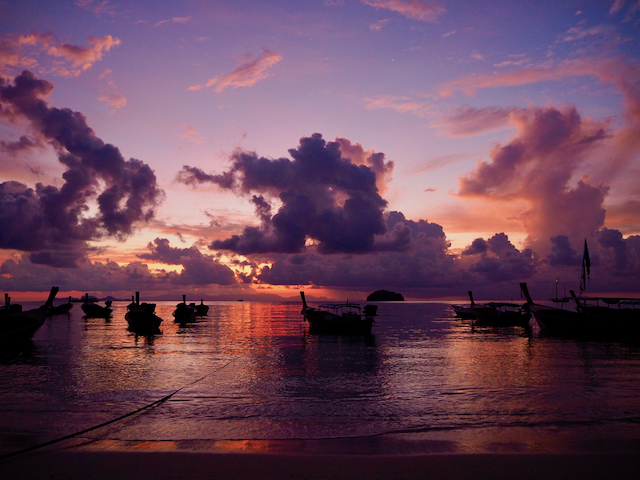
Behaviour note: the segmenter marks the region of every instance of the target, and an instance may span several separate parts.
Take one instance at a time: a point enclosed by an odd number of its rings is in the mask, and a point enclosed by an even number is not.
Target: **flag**
[[[586,238],[584,244],[583,260],[583,264],[586,268],[587,275],[590,275],[590,260],[588,248]]]
[[[586,288],[586,282],[590,274],[590,259],[586,240],[585,238],[584,247],[583,257],[582,264],[582,272],[580,284],[580,292],[582,293]]]

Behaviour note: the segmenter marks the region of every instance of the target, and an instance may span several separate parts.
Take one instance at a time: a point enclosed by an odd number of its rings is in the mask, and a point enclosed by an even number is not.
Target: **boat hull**
[[[597,315],[550,308],[536,305],[531,307],[532,312],[543,334],[594,339],[619,339],[631,341],[640,341],[640,322],[632,317],[618,317]]]
[[[21,346],[30,341],[38,330],[44,323],[49,315],[50,308],[58,291],[58,287],[52,287],[48,300],[40,308],[3,315],[0,320],[0,345],[3,351],[8,351]]]
[[[26,315],[18,314],[3,316],[0,328],[0,345],[6,347],[19,346],[31,340],[40,327],[43,325],[48,315],[46,311],[35,314],[28,314],[31,312],[25,312]]]
[[[471,307],[466,307],[462,305],[454,305],[452,304],[451,306],[454,311],[456,316],[459,318],[468,320],[473,319],[477,318],[476,317]]]
[[[490,308],[482,307],[478,308],[474,307],[472,309],[476,318],[476,324],[483,326],[494,326],[499,327],[518,326],[525,327],[529,326],[530,314],[527,312],[508,312],[498,311]]]
[[[81,304],[81,307],[86,316],[92,318],[110,318],[112,311],[112,309],[89,303]]]
[[[125,318],[128,322],[129,330],[138,333],[155,333],[159,332],[159,327],[163,320],[155,314],[147,312],[136,312],[130,311],[125,314]]]
[[[188,323],[196,321],[196,309],[185,305],[179,304],[176,309],[173,313],[175,323]]]
[[[312,309],[308,309],[305,311],[303,310],[302,314],[309,324],[311,333],[316,333],[347,334],[371,334],[372,327],[374,322],[374,318],[365,317],[363,318],[359,315],[344,315],[342,316],[334,315],[329,312],[320,311]]]

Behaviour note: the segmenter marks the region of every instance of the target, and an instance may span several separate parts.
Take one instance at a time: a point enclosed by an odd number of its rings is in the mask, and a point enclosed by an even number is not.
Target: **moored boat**
[[[196,312],[196,316],[206,316],[208,312],[209,308],[209,306],[204,304],[202,298],[200,304],[191,303],[190,305],[194,308]]]
[[[332,304],[321,304],[316,308],[307,306],[304,292],[300,292],[303,304],[301,312],[304,317],[310,326],[310,331],[317,333],[360,334],[370,334],[374,321],[374,317],[377,316],[377,305],[366,305],[362,310],[359,304],[350,303]]]
[[[588,316],[607,318],[612,322],[621,321],[637,322],[640,326],[640,299],[635,298],[615,297],[576,296],[574,291],[570,290],[571,297],[575,302],[577,311]]]
[[[176,308],[172,314],[175,319],[175,323],[186,323],[195,321],[196,313],[196,309],[190,305],[186,305],[186,295],[183,295],[183,302],[176,305]]]
[[[607,340],[612,339],[636,342],[640,340],[640,299],[624,299],[612,297],[577,297],[576,310],[566,310],[537,304],[532,301],[525,283],[521,283],[521,288],[526,298],[530,309],[543,333],[557,335],[600,340]],[[598,300],[602,302],[606,298],[613,305],[623,304],[618,308],[609,308],[602,306],[592,305],[585,307],[589,302]]]
[[[472,291],[468,291],[471,302],[471,309],[476,319],[475,324],[483,326],[495,326],[499,327],[516,326],[526,327],[529,326],[530,313],[526,305],[506,302],[491,302],[479,305],[474,302]]]
[[[455,314],[458,318],[465,319],[475,319],[476,317],[473,311],[471,303],[468,307],[467,305],[451,304],[451,308],[453,309]],[[472,296],[471,292],[468,292],[470,296]]]
[[[71,301],[71,296],[69,296],[67,302],[56,306],[52,306],[49,313],[50,315],[65,314],[69,314],[70,310],[72,309],[73,305]]]
[[[84,302],[81,307],[86,316],[92,318],[109,318],[112,312],[111,305],[112,301],[106,301],[104,306],[99,305],[90,300],[87,292],[84,298]]]
[[[568,335],[578,335],[586,332],[592,327],[587,320],[578,312],[566,309],[543,305],[533,302],[526,283],[520,283],[521,290],[527,302],[528,309],[534,317],[542,332],[546,334],[567,336]]]
[[[21,345],[29,341],[44,323],[49,314],[49,310],[58,291],[58,287],[52,287],[48,299],[41,307],[31,310],[9,313],[2,316],[0,322],[0,343],[3,349],[10,349]]]
[[[11,314],[18,313],[22,311],[22,305],[18,304],[11,304],[10,301],[11,299],[8,293],[5,293],[5,305],[0,307],[0,317]]]
[[[135,292],[135,301],[132,296],[132,301],[127,307],[127,312],[125,316],[129,326],[129,330],[138,333],[157,333],[160,325],[163,320],[159,316],[155,315],[156,304],[144,302],[140,303],[139,292]]]

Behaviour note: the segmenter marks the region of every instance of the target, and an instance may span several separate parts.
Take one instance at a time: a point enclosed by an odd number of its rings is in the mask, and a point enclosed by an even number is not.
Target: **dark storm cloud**
[[[14,142],[0,141],[0,151],[4,151],[8,153],[12,154],[28,150],[41,145],[39,142],[35,141],[24,135],[23,134],[18,141]]]
[[[335,287],[374,288],[383,285],[389,288],[442,288],[453,285],[462,280],[464,274],[455,264],[455,258],[446,252],[449,246],[441,226],[422,220],[418,222],[407,220],[401,212],[388,212],[385,216],[387,231],[382,237],[376,239],[376,244],[385,247],[366,255],[337,254],[328,256],[319,254],[315,248],[309,248],[305,254],[277,256],[270,266],[263,268],[256,277],[260,282],[280,285],[297,284],[330,285]]]
[[[632,259],[628,257],[631,252],[627,247],[627,243],[623,237],[622,233],[614,229],[609,229],[605,227],[596,233],[596,242],[598,243],[600,255],[606,255],[610,261],[606,262],[618,272],[624,272],[630,266],[637,263],[638,259]],[[628,243],[634,243],[632,241]]]
[[[187,184],[210,182],[242,194],[251,194],[260,222],[260,227],[246,227],[242,234],[213,242],[209,248],[229,250],[244,255],[259,253],[298,253],[303,251],[308,241],[314,242],[320,254],[372,252],[376,249],[375,236],[386,232],[383,214],[386,202],[378,192],[375,172],[367,166],[355,164],[342,154],[340,142],[326,142],[319,133],[301,139],[298,147],[289,151],[292,158],[267,159],[251,152],[239,151],[233,154],[230,170],[219,175],[207,174],[196,168],[184,166],[177,179]],[[281,204],[274,215],[271,198],[277,198]]]
[[[474,240],[463,252],[464,263],[469,272],[477,275],[481,278],[495,282],[509,282],[522,281],[535,275],[538,262],[534,259],[531,249],[520,251],[509,241],[508,236],[503,233],[499,233],[486,240],[479,238]]]
[[[462,255],[473,255],[481,253],[485,253],[488,249],[487,242],[482,238],[478,238],[473,240],[471,244],[467,248],[463,250]]]
[[[604,227],[595,233],[594,238],[587,240],[591,265],[591,271],[586,293],[609,292],[640,292],[640,285],[638,281],[640,277],[640,236],[635,235],[624,238],[620,231]],[[577,244],[571,245],[566,236],[559,236],[552,239],[555,247],[553,253],[547,258],[547,262],[556,269],[549,271],[550,274],[573,278],[572,288],[577,289],[581,271],[584,239],[580,240]]]
[[[559,265],[580,265],[582,260],[582,254],[578,254],[571,246],[569,237],[565,235],[558,235],[550,238],[552,245],[552,251],[547,257],[548,264],[556,266]]]
[[[171,283],[187,285],[191,284],[200,285],[216,284],[223,285],[230,285],[235,283],[235,276],[232,270],[211,256],[203,255],[195,246],[188,248],[181,248],[171,247],[168,239],[162,238],[156,238],[153,243],[148,244],[149,253],[139,254],[139,258],[166,264],[184,266],[183,270],[180,274],[170,273],[165,275]]]
[[[125,160],[115,146],[103,142],[86,123],[86,119],[81,113],[49,106],[43,98],[53,90],[53,84],[25,71],[11,83],[0,78],[0,94],[1,116],[11,121],[26,119],[39,139],[46,141],[56,149],[59,159],[67,168],[63,175],[64,183],[61,188],[39,184],[33,189],[17,182],[6,182],[0,185],[1,204],[0,209],[0,247],[32,252],[31,261],[60,266],[77,266],[77,261],[86,254],[88,247],[86,241],[99,239],[107,235],[122,239],[131,234],[136,224],[151,219],[163,193],[157,186],[155,175],[148,165],[137,159]],[[94,217],[86,217],[90,201],[97,202],[98,212]]]

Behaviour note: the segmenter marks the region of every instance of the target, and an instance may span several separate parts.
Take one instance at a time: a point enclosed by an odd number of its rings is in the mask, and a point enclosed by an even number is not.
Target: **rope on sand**
[[[133,411],[116,418],[77,432],[52,440],[6,454],[0,455],[0,461],[29,452],[76,437],[119,421],[159,405],[165,402],[173,396],[185,388],[201,381],[224,368],[233,362],[229,361],[228,363],[212,371],[192,382],[183,386],[162,398]]]

